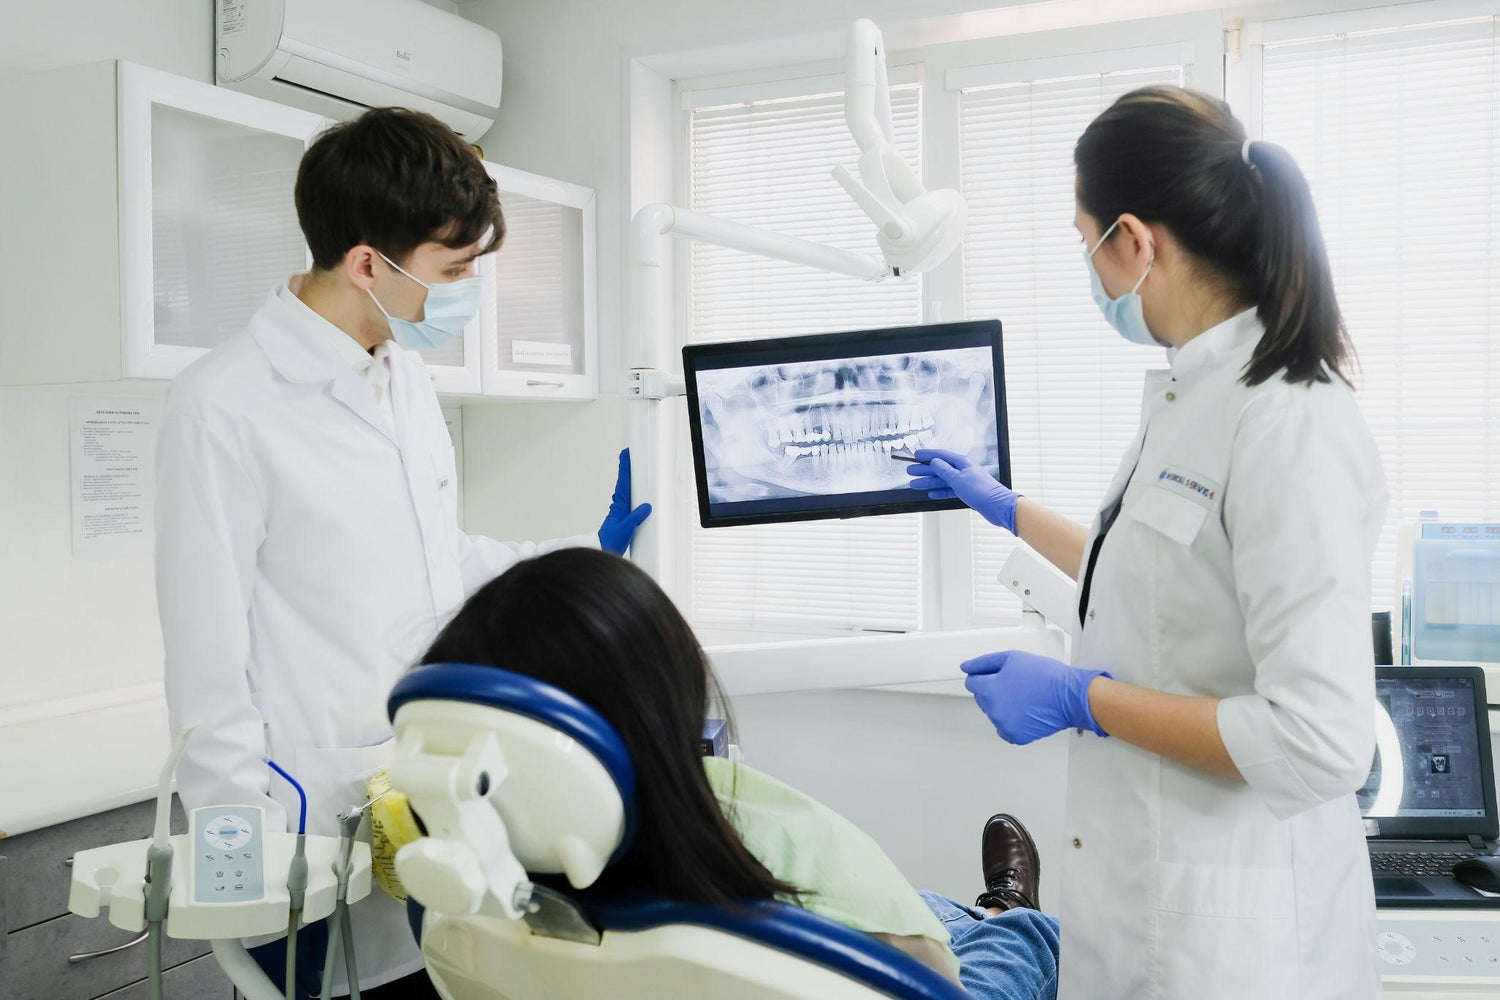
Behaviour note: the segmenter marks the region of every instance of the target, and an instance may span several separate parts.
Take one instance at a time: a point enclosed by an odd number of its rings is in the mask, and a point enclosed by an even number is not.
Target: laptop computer
[[[1500,897],[1487,896],[1453,878],[1453,865],[1470,856],[1490,853],[1500,832],[1483,670],[1477,667],[1376,666],[1376,755],[1368,780],[1356,796],[1365,821],[1377,906],[1404,907],[1500,906]]]

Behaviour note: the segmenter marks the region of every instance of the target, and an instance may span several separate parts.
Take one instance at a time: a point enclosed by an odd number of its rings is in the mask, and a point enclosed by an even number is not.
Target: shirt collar
[[[1167,352],[1173,378],[1180,382],[1188,381],[1218,367],[1229,360],[1239,361],[1240,355],[1252,350],[1264,332],[1264,328],[1258,317],[1258,308],[1252,306],[1198,335],[1176,350]]]
[[[356,372],[363,375],[372,363],[372,355],[362,347],[353,338],[310,307],[293,292],[293,285],[300,284],[300,275],[292,278],[289,282],[278,289],[278,296],[303,321],[334,349],[342,360],[353,367]]]

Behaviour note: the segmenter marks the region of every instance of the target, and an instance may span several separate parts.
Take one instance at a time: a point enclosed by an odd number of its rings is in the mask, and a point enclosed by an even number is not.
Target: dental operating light
[[[845,121],[861,152],[858,178],[844,165],[835,166],[832,174],[877,227],[877,241],[888,265],[897,273],[919,273],[940,265],[953,251],[962,238],[967,215],[966,203],[960,192],[950,189],[927,191],[895,146],[883,37],[871,20],[860,19],[851,27],[846,48]]]

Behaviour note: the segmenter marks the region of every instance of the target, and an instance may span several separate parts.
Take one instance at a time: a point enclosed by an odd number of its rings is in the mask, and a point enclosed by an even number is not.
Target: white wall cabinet
[[[483,387],[484,395],[532,399],[592,399],[598,396],[596,272],[596,202],[594,190],[489,163],[485,166],[498,186],[508,231],[502,248],[480,264],[487,285],[481,321],[485,330],[482,343]]]
[[[47,384],[172,377],[194,358],[240,330],[276,283],[307,266],[307,256],[291,199],[301,152],[324,121],[318,116],[124,62],[105,62],[0,81],[0,118],[7,132],[0,160],[0,286],[10,314],[0,337],[0,385]]]
[[[0,302],[0,386],[68,384],[126,379],[171,379],[200,355],[242,330],[273,288],[310,263],[293,205],[296,172],[306,146],[327,123],[316,114],[118,60],[0,80]],[[598,396],[594,194],[592,190],[486,163],[500,190],[509,230],[503,249],[480,262],[486,290],[482,313],[452,344],[423,354],[439,393],[469,397],[586,399]]]

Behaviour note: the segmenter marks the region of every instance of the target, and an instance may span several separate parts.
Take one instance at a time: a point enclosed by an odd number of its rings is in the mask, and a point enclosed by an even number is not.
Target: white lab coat
[[[1340,382],[1293,387],[1278,377],[1251,388],[1238,381],[1263,328],[1252,309],[1190,340],[1171,360],[1172,370],[1147,379],[1141,433],[1124,460],[1100,510],[1124,501],[1098,555],[1087,612],[1074,642],[1076,666],[1109,670],[1116,679],[1162,691],[1221,699],[1217,724],[1244,781],[1226,780],[1109,738],[1071,733],[1062,878],[1060,997],[1064,1000],[1295,1000],[1373,1000],[1380,992],[1375,968],[1373,890],[1363,831],[1353,793],[1367,776],[1374,753],[1370,565],[1387,498],[1379,457],[1350,390]],[[1080,583],[1102,521],[1096,517],[1079,574]]]
[[[178,769],[178,790],[187,808],[215,804],[259,804],[274,831],[296,816],[296,795],[279,778],[271,782],[261,754],[268,754],[301,781],[309,796],[308,832],[335,835],[335,812],[365,800],[365,780],[388,763],[392,735],[386,712],[387,693],[467,596],[519,559],[562,545],[591,544],[591,536],[537,545],[468,536],[458,527],[455,452],[421,357],[391,344],[389,389],[395,428],[380,410],[371,387],[293,306],[273,294],[252,318],[249,327],[182,373],[171,389],[158,443],[157,584],[166,655],[166,687],[172,727],[199,724]],[[378,891],[353,909],[362,989],[417,971],[423,965],[400,905]]]

